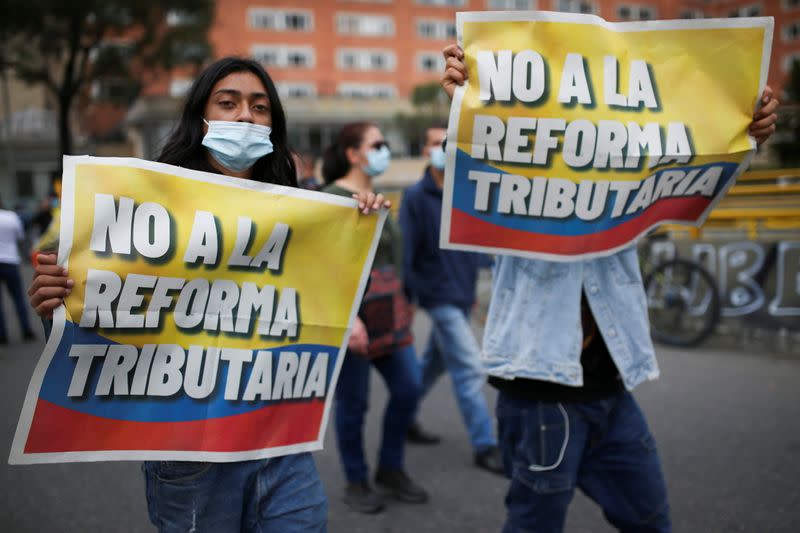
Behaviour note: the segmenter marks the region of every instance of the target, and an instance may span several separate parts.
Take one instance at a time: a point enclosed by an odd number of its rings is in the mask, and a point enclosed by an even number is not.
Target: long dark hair
[[[323,178],[326,184],[331,183],[347,174],[350,170],[351,166],[346,154],[347,149],[352,148],[358,149],[362,143],[366,132],[369,128],[378,127],[375,123],[367,121],[349,123],[343,126],[332,145],[327,148],[323,154],[322,171]]]
[[[261,158],[254,164],[252,180],[297,187],[295,167],[288,144],[286,117],[273,81],[263,67],[254,60],[236,57],[226,57],[213,63],[203,70],[192,86],[188,93],[180,121],[168,139],[157,161],[197,170],[219,173],[208,161],[206,149],[201,145],[204,134],[202,126],[206,105],[211,94],[212,89],[217,82],[230,74],[238,72],[251,72],[259,78],[266,89],[270,104],[272,121],[270,138],[274,147],[273,152]]]

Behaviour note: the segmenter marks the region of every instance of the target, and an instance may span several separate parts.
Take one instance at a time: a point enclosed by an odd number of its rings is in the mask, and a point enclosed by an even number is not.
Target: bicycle
[[[696,262],[681,258],[673,258],[653,264],[654,260],[651,243],[661,238],[666,238],[666,235],[654,234],[646,238],[646,253],[640,255],[652,337],[656,341],[666,345],[686,347],[695,346],[704,341],[712,332],[719,320],[721,303],[715,279],[706,269]]]

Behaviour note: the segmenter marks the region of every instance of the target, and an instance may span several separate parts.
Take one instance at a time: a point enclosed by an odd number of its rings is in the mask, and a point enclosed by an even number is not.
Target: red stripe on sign
[[[709,199],[704,197],[663,199],[635,218],[604,231],[591,234],[571,236],[530,232],[506,227],[487,222],[457,209],[452,210],[450,237],[451,243],[513,249],[569,256],[606,250],[618,247],[630,241],[658,221],[671,220],[693,221],[697,219],[709,205]]]
[[[71,452],[127,450],[153,450],[235,452],[283,446],[315,441],[318,436],[324,408],[324,400],[318,399],[300,402],[290,402],[273,405],[248,413],[204,420],[173,422],[143,422],[110,419],[81,413],[39,398],[25,448],[25,453]]]

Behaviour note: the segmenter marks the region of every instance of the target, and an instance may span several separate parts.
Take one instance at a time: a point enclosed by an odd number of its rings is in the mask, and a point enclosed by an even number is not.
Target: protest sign
[[[133,159],[82,157],[65,157],[58,262],[68,268],[75,287],[54,316],[52,333],[32,377],[11,451],[11,463],[141,459],[231,461],[277,456],[320,448],[349,333],[363,293],[386,214],[360,215],[353,199],[228,177]]]
[[[596,16],[538,12],[458,13],[458,36],[469,75],[467,83],[455,91],[449,120],[441,242],[443,248],[499,253],[561,261],[608,255],[632,243],[637,237],[663,222],[699,225],[752,159],[756,143],[746,132],[767,77],[773,26],[772,18],[609,23]]]

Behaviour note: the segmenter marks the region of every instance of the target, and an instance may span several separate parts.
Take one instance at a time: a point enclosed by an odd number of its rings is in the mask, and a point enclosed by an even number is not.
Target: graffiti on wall
[[[691,259],[704,266],[716,280],[720,296],[722,317],[741,317],[755,315],[772,317],[778,325],[800,330],[800,241],[787,240],[774,242],[742,241],[659,241],[650,243],[650,253],[655,263],[678,256]]]

